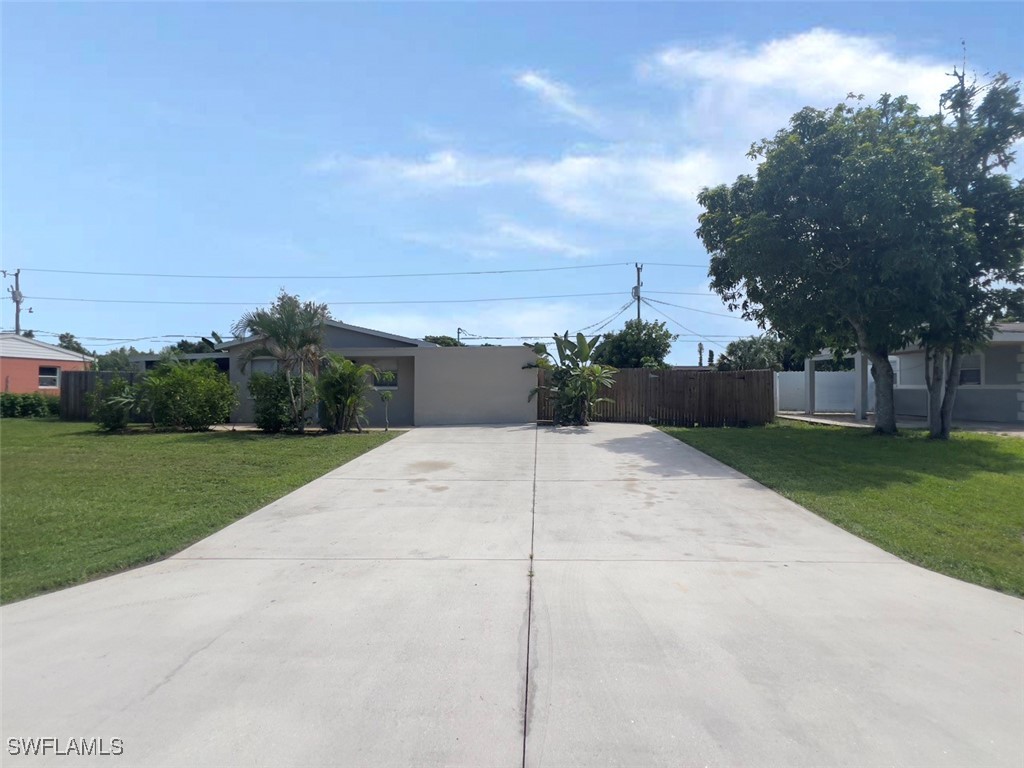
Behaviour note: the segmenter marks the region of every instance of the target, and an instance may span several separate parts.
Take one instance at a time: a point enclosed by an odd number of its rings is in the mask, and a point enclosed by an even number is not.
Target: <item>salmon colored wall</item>
[[[84,362],[64,361],[57,361],[34,359],[4,358],[0,360],[0,391],[16,393],[25,393],[38,392],[52,394],[59,394],[59,388],[39,388],[39,368],[54,366],[59,368],[61,372],[87,370],[90,364]]]

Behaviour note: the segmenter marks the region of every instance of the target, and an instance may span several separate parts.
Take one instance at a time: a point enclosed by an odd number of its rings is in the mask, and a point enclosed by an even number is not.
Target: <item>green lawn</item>
[[[923,432],[906,433],[894,439],[875,435],[869,430],[784,422],[757,429],[664,429],[666,433],[714,457],[851,532],[908,561],[963,580],[1024,597],[1024,439],[956,432],[948,443],[928,440]]]
[[[0,426],[0,602],[15,600],[168,556],[397,435],[377,432],[359,435],[271,436],[248,432],[166,433],[139,431],[123,435],[103,435],[91,424],[4,419]]]

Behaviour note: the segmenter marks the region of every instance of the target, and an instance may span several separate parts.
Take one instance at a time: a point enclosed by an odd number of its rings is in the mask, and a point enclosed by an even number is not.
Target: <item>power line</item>
[[[582,332],[594,329],[594,333],[602,329],[622,314],[634,303],[632,299],[627,302],[608,318],[578,329],[578,332]]]
[[[394,305],[483,303],[513,301],[522,301],[609,296],[622,296],[621,290],[612,292],[605,292],[532,296],[497,297],[465,299],[348,301],[324,302],[330,306]],[[46,297],[36,296],[31,298],[37,301],[55,301],[109,304],[183,305],[188,306],[258,306],[269,302],[263,301],[239,302],[207,301],[132,300],[128,299],[102,299],[67,297]]]
[[[666,291],[646,291],[645,295],[674,295],[697,296],[712,296],[716,294],[709,291],[701,292]]]
[[[654,299],[649,299],[648,301],[658,304],[684,309],[690,311],[738,320],[746,320],[739,315],[722,313],[699,309],[682,305],[674,304]]]
[[[680,327],[691,335],[696,336],[717,346],[721,349],[726,349],[723,345],[707,336],[694,331],[663,312],[645,299],[643,299],[645,304],[659,314]]]
[[[630,261],[598,264],[581,264],[553,267],[488,270],[381,274],[323,275],[259,275],[243,274],[239,275],[154,273],[50,269],[46,268],[26,268],[21,271],[60,274],[102,276],[109,277],[138,277],[184,279],[224,279],[239,280],[243,279],[262,280],[346,280],[411,278],[491,275],[552,272],[557,271],[604,268],[629,265]]]

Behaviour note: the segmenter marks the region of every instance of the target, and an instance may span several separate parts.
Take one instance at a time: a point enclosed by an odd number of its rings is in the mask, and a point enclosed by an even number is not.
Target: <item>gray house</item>
[[[359,364],[367,363],[392,375],[389,381],[375,389],[392,391],[392,398],[388,405],[389,422],[394,427],[451,424],[474,424],[526,423],[536,419],[536,403],[527,401],[530,389],[536,385],[536,370],[523,370],[523,365],[534,360],[536,356],[526,347],[440,347],[428,342],[335,321],[326,321],[324,350],[339,354]],[[218,348],[229,356],[229,377],[238,388],[240,402],[230,420],[235,423],[252,422],[254,417],[253,401],[248,390],[249,377],[255,372],[272,373],[278,365],[274,359],[257,357],[245,364],[246,353],[259,343],[259,339],[247,338],[223,343]],[[370,396],[371,407],[368,412],[369,427],[384,426],[384,408],[379,398]]]
[[[1003,323],[997,325],[990,345],[983,350],[963,357],[953,415],[953,419],[999,422],[1024,422],[1024,323]],[[928,409],[924,351],[920,349],[908,349],[894,353],[894,371],[896,375],[895,402],[898,416],[926,418]]]

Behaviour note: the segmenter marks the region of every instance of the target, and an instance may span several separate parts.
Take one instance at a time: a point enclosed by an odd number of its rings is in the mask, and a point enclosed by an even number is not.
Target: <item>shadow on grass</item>
[[[702,429],[664,428],[665,433],[757,479],[777,476],[787,491],[810,491],[827,494],[873,487],[877,488],[914,484],[924,476],[953,482],[964,481],[980,473],[1024,476],[1024,447],[1008,438],[971,434],[955,435],[950,441],[932,441],[922,432],[905,433],[895,437],[877,435],[870,431],[838,427],[770,425],[743,429]],[[644,453],[649,458],[664,454],[656,450]],[[651,433],[646,439],[657,442],[657,433]]]

